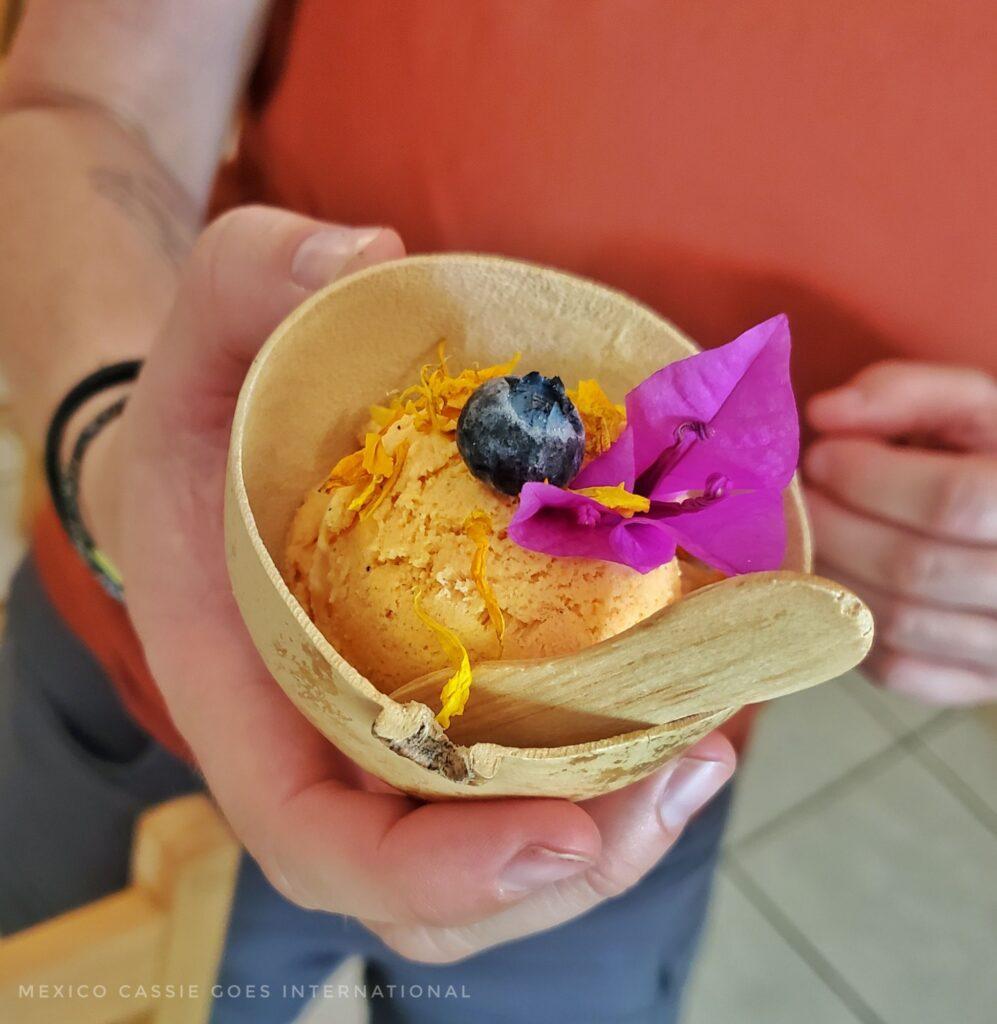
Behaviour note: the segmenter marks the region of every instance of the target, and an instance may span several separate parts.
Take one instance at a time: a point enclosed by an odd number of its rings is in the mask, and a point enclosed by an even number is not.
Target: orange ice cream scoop
[[[429,429],[410,413],[396,419],[364,446],[368,466],[377,473],[357,470],[365,456],[353,456],[356,467],[344,460],[331,491],[321,487],[309,493],[295,516],[288,538],[286,566],[289,586],[322,633],[345,659],[386,693],[419,676],[448,666],[447,657],[416,607],[461,638],[472,665],[483,660],[541,658],[571,653],[623,631],[680,596],[680,575],[677,560],[643,575],[625,566],[601,561],[548,556],[519,547],[505,535],[517,503],[473,477],[450,435]],[[473,689],[467,714],[473,713]]]

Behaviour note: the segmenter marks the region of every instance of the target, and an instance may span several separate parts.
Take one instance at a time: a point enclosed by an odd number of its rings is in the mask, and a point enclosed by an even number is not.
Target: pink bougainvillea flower
[[[678,546],[728,575],[779,568],[787,545],[782,495],[797,466],[799,447],[799,423],[789,375],[790,337],[786,315],[779,315],[753,328],[725,346],[699,353],[664,367],[633,389],[626,397],[627,426],[611,448],[584,467],[567,490],[539,482],[525,485],[508,534],[521,547],[557,556],[570,556],[615,561],[645,574],[673,559]],[[616,501],[621,489],[644,500]]]

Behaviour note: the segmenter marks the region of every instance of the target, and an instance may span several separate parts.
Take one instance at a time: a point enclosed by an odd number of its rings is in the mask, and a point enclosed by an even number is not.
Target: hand
[[[876,643],[863,668],[882,685],[935,704],[975,704],[997,698],[997,381],[981,371],[953,366],[897,361],[869,366],[844,387],[816,396],[807,408],[811,424],[825,436],[810,448],[805,463],[818,554],[830,575],[852,586],[872,608],[876,622]]]
[[[170,710],[225,815],[274,885],[290,899],[304,906],[357,916],[398,952],[415,959],[446,961],[556,924],[633,885],[668,850],[690,817],[733,773],[733,751],[719,733],[705,739],[683,757],[637,785],[582,805],[548,798],[424,804],[393,791],[360,771],[308,724],[270,678],[252,645],[230,592],[222,535],[222,496],[230,423],[239,388],[253,355],[277,323],[313,289],[361,266],[404,254],[395,233],[337,228],[271,209],[253,208],[230,213],[204,232],[183,275],[175,307],[139,378],[119,426],[93,470],[95,532],[123,572],[127,606]]]

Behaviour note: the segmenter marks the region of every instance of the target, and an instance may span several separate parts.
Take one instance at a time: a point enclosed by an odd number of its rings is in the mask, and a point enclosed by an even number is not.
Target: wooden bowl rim
[[[305,300],[277,326],[254,358],[241,387],[232,423],[228,469],[241,522],[270,581],[310,641],[332,668],[367,698],[380,705],[383,713],[401,713],[402,707],[356,670],[326,639],[290,591],[257,529],[243,475],[243,440],[255,390],[267,360],[301,320],[316,307],[333,300],[336,295],[370,279],[393,274],[403,267],[461,265],[475,263],[530,273],[538,271],[551,278],[569,280],[572,287],[608,295],[631,306],[635,312],[667,327],[691,355],[702,350],[683,331],[645,304],[619,290],[564,271],[521,260],[471,253],[449,253],[410,256],[372,266],[328,285]],[[472,761],[490,761],[499,756],[534,759],[570,757],[624,746],[674,730],[677,723],[670,722],[601,739],[557,747],[510,747],[481,741],[464,748]],[[787,526],[798,530],[801,561],[798,571],[811,573],[813,556],[811,532],[798,472],[784,492],[796,521]],[[678,720],[716,715],[715,711]]]

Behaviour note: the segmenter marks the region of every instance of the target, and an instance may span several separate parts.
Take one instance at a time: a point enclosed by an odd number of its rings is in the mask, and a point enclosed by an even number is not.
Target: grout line
[[[904,739],[911,755],[985,828],[997,838],[997,813],[937,754],[927,745],[922,734],[918,733]]]
[[[854,782],[884,767],[895,757],[904,752],[916,755],[917,749],[912,742],[916,736],[926,736],[933,735],[952,722],[955,713],[950,710],[943,710],[933,718],[903,735],[894,737],[888,746],[874,753],[839,776],[786,808],[771,819],[762,823],[736,840],[725,843],[725,849],[740,850],[749,847],[766,838],[798,815],[810,811],[814,805],[819,805],[837,796]],[[949,773],[955,775],[945,766]]]
[[[861,1024],[887,1024],[866,1002],[834,965],[826,959],[813,943],[750,876],[732,854],[727,859],[724,866],[726,876],[787,944]]]
[[[902,737],[934,723],[948,714],[943,710],[939,710],[930,718],[918,726],[910,726],[890,710],[883,700],[877,698],[872,691],[874,689],[873,684],[867,682],[861,687],[851,687],[846,691],[870,714],[878,720],[880,724],[886,727],[896,736]]]
[[[944,710],[909,734],[909,736],[915,735],[922,738],[930,737],[959,722],[964,709],[953,708]]]
[[[757,826],[743,836],[724,845],[731,851],[739,851],[755,845],[769,836],[798,815],[808,813],[820,807],[868,775],[881,769],[907,751],[903,737],[897,737],[886,747],[874,753],[842,774],[788,807],[769,820]]]

